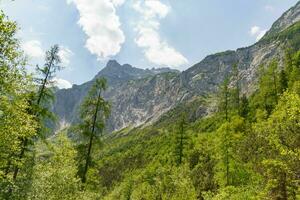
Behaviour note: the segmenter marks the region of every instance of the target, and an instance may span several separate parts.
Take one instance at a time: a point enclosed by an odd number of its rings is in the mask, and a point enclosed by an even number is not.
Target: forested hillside
[[[54,80],[56,74],[61,68],[60,45],[54,45],[46,53],[43,66],[37,66],[34,74],[27,72],[28,62],[17,38],[18,25],[1,12],[0,19],[0,199],[27,200],[71,200],[75,199],[134,200],[235,200],[259,199],[288,200],[300,199],[300,22],[287,19],[287,23],[275,23],[273,29],[254,46],[234,52],[226,52],[212,56],[182,73],[168,69],[162,69],[158,72],[141,70],[127,66],[131,73],[122,73],[124,80],[119,83],[112,83],[118,79],[113,77],[107,81],[104,76],[98,76],[83,89],[85,95],[80,97],[80,102],[71,102],[78,107],[78,112],[72,112],[76,118],[70,126],[55,132],[48,127],[57,120],[52,108],[57,95]],[[114,107],[122,100],[118,98],[132,85],[127,101],[131,101],[132,96],[137,98],[136,106],[150,105],[146,112],[152,116],[132,117],[129,112],[125,118],[135,120],[133,125],[114,132],[104,132],[106,127],[113,112],[115,118],[122,119]],[[252,64],[241,66],[239,61],[250,55],[259,55],[254,49],[264,45],[258,52],[268,49],[271,53],[264,54],[263,59],[251,59]],[[125,90],[119,91],[113,103],[106,97],[112,89],[109,84]],[[216,66],[208,67],[211,60],[218,60],[222,67],[216,71],[212,71]],[[154,107],[153,102],[161,103],[162,107]],[[120,108],[120,113],[127,111]],[[115,127],[122,127],[127,122]],[[252,50],[251,54],[243,53]],[[77,89],[73,86],[72,91]]]

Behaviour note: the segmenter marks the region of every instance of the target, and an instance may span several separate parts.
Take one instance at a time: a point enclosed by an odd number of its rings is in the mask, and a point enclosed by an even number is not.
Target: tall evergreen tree
[[[54,97],[52,92],[53,82],[53,78],[56,71],[62,68],[58,65],[61,62],[58,54],[59,52],[59,45],[54,45],[50,50],[46,52],[45,63],[44,67],[37,66],[37,71],[41,77],[36,79],[39,88],[35,98],[30,99],[31,108],[30,113],[34,114],[40,125],[38,129],[37,128],[37,133],[42,137],[42,132],[43,124],[47,117],[53,119],[52,114],[49,110],[49,106]],[[21,150],[18,157],[21,161],[23,159],[27,147],[33,138],[29,137],[27,138],[22,138],[21,143]],[[16,166],[13,175],[13,179],[16,179],[20,170],[19,166]]]
[[[267,66],[269,67],[265,68],[262,65],[260,70],[259,85],[259,95],[260,97],[257,103],[260,107],[266,111],[269,116],[278,102],[279,96],[279,88],[278,67],[278,61],[274,60]]]
[[[230,90],[229,86],[230,82],[230,78],[226,76],[220,88],[219,97],[219,112],[223,115],[225,120],[227,121],[229,120],[230,104]]]
[[[244,94],[241,99],[240,108],[240,116],[244,118],[247,118],[249,111],[250,107],[249,109],[249,102],[247,96]]]
[[[176,135],[175,139],[176,143],[175,150],[176,161],[177,165],[181,165],[183,161],[184,153],[184,149],[186,145],[187,136],[186,133],[186,128],[187,124],[186,115],[184,114],[183,113],[178,123],[177,130],[175,131]]]
[[[235,112],[236,113],[240,115],[240,95],[241,91],[240,87],[240,74],[237,63],[233,67],[232,75],[232,79],[234,82],[234,86],[232,98],[233,102],[233,108]]]
[[[288,80],[287,75],[284,69],[280,71],[279,78],[279,93],[282,94],[288,87]]]
[[[87,144],[86,142],[87,148],[85,149],[84,162],[81,177],[82,182],[85,183],[87,178],[86,178],[89,166],[90,166],[91,162],[92,147],[95,140],[99,139],[102,134],[105,124],[105,122],[108,117],[110,113],[110,105],[108,101],[104,100],[103,96],[103,92],[107,89],[107,84],[106,79],[102,78],[97,79],[89,92],[88,96],[85,99],[81,106],[81,111],[80,115],[81,119],[81,123],[77,126],[77,130],[84,138],[88,139]]]
[[[37,105],[40,106],[41,104],[45,104],[48,101],[49,97],[52,99],[53,95],[51,90],[49,90],[53,85],[53,79],[55,75],[55,73],[59,70],[61,70],[61,65],[60,67],[61,60],[59,56],[59,50],[60,50],[58,45],[55,45],[49,49],[46,53],[45,62],[44,66],[42,67],[37,66],[37,71],[40,75],[40,78],[37,78],[37,81],[39,88],[37,95]]]

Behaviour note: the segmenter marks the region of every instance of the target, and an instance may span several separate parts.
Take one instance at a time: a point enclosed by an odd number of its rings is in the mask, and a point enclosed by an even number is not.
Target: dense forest
[[[101,96],[108,86],[105,78],[99,78],[90,90],[81,106],[79,123],[54,133],[48,126],[56,119],[51,110],[55,88],[52,83],[56,72],[61,69],[58,53],[60,47],[56,44],[47,51],[44,66],[37,66],[36,73],[31,74],[26,70],[27,60],[22,51],[16,35],[18,28],[16,23],[9,20],[2,11],[0,17],[0,195],[0,199],[28,199],[45,200],[72,199],[151,200],[158,199],[167,200],[272,199],[277,200],[300,199],[300,78],[299,23],[275,37],[283,37],[292,34],[297,34],[286,46],[285,60],[281,63],[277,58],[268,63],[262,63],[258,73],[258,80],[255,92],[248,94],[242,92],[239,68],[235,65],[219,87],[218,92],[192,99],[177,106],[165,114],[150,126],[130,127],[108,134],[104,132],[105,123],[110,114],[111,104]],[[193,114],[201,106],[211,107],[211,112],[205,117],[195,118]]]

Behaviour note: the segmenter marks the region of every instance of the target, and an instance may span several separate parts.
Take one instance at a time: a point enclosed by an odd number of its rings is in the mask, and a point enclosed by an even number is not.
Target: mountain
[[[251,46],[223,52],[208,56],[198,63],[186,70],[180,73],[169,68],[155,69],[138,69],[127,64],[121,65],[116,61],[109,61],[106,67],[99,72],[94,79],[81,85],[74,85],[73,88],[60,90],[56,93],[56,101],[53,107],[54,112],[59,116],[61,124],[69,123],[73,123],[77,120],[78,112],[78,107],[89,89],[96,77],[104,77],[108,79],[109,89],[105,92],[104,97],[112,102],[112,113],[107,126],[109,131],[121,129],[128,126],[137,126],[142,124],[155,122],[160,116],[181,103],[190,101],[198,96],[203,96],[215,92],[220,84],[231,71],[232,67],[236,64],[240,70],[241,76],[241,83],[242,93],[249,94],[256,90],[257,74],[260,65],[270,62],[274,58],[278,58],[281,65],[284,58],[286,48],[300,49],[300,1],[297,4],[286,12],[274,23],[272,27],[261,40]],[[207,111],[203,108],[199,116],[204,115]]]
[[[59,126],[64,126],[77,121],[78,119],[78,109],[80,104],[86,95],[96,78],[103,77],[107,79],[109,87],[103,96],[112,103],[112,113],[107,126],[108,130],[116,130],[132,124],[132,125],[136,125],[145,121],[158,110],[168,108],[171,100],[172,91],[170,91],[169,98],[165,98],[160,95],[160,92],[167,90],[167,84],[170,84],[169,80],[178,75],[179,71],[168,68],[148,69],[141,69],[133,67],[128,64],[120,65],[116,60],[110,60],[107,64],[92,80],[81,85],[73,85],[72,88],[59,90],[55,93],[56,100],[53,106],[53,110],[56,115],[59,116]],[[156,107],[158,103],[160,103],[160,107]],[[161,91],[156,89],[160,87]]]

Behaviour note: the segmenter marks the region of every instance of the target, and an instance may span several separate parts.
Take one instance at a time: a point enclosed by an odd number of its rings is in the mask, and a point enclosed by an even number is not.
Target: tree
[[[249,106],[249,102],[247,97],[245,96],[247,95],[243,95],[241,99],[240,108],[240,116],[244,118],[247,118],[248,117],[249,109],[250,109]]]
[[[41,77],[37,79],[37,81],[39,88],[37,95],[37,102],[36,102],[38,106],[47,102],[49,98],[52,99],[53,97],[52,91],[48,88],[51,88],[53,83],[53,79],[55,75],[56,71],[61,70],[61,66],[58,65],[62,62],[58,54],[59,52],[59,45],[55,45],[49,49],[46,53],[45,61],[45,65],[42,67],[37,66],[37,71],[41,76]]]
[[[290,61],[291,66],[289,68],[288,75],[287,73],[288,79],[288,84],[289,88],[292,88],[294,83],[294,82],[299,81],[300,81],[300,51],[297,52],[292,55],[291,62]]]
[[[230,87],[229,89],[230,78],[228,77],[226,77],[223,82],[220,88],[219,107],[219,111],[224,117],[227,122],[229,120],[230,102]]]
[[[300,163],[299,157],[300,125],[299,121],[300,117],[300,96],[293,92],[285,92],[281,98],[270,118],[265,121],[258,122],[255,126],[256,135],[261,135],[261,137],[265,142],[259,147],[261,152],[261,164],[263,169],[262,171],[267,183],[265,187],[265,191],[264,195],[276,199],[284,200],[287,199],[296,199],[296,195],[300,195],[297,189],[299,182],[297,175],[300,173],[299,167]]]
[[[32,89],[32,80],[25,70],[26,61],[20,49],[19,42],[16,38],[17,28],[17,24],[11,21],[5,16],[3,12],[0,12],[0,198],[4,198],[15,185],[12,179],[13,179],[12,167],[21,167],[25,163],[18,156],[21,150],[20,142],[26,138],[35,136],[37,124],[33,115],[28,112],[30,106],[28,102],[29,94]]]
[[[234,87],[232,94],[233,98],[232,97],[233,101],[233,107],[236,113],[240,115],[241,114],[240,107],[240,92],[241,94],[240,89],[241,91],[240,86],[240,75],[239,71],[238,66],[236,63],[233,67],[232,76],[232,78],[235,84]]]
[[[64,133],[59,133],[53,138],[48,139],[47,143],[40,141],[36,143],[35,148],[36,153],[34,170],[33,171],[32,186],[28,196],[29,199],[44,200],[50,199],[57,200],[62,199],[71,200],[76,198],[80,190],[80,180],[77,176],[76,155],[76,151],[73,145],[70,140],[66,137]]]
[[[271,61],[266,70],[263,65],[261,67],[259,75],[259,99],[257,103],[261,109],[263,109],[267,111],[268,115],[270,115],[272,111],[278,102],[279,94],[279,84],[278,71],[277,73],[278,67],[278,63],[275,59]]]
[[[286,70],[281,70],[279,76],[279,93],[281,94],[286,91],[286,90],[288,87],[288,80],[287,75],[285,71]]]
[[[230,122],[223,123],[217,131],[218,137],[218,150],[221,162],[220,161],[219,167],[221,174],[220,184],[225,186],[234,185],[240,182],[244,182],[243,177],[239,177],[239,173],[244,173],[243,168],[238,161],[239,147],[240,142],[246,129],[245,123],[244,119],[239,116],[234,116]]]
[[[102,96],[107,87],[106,79],[102,78],[97,79],[89,92],[88,96],[85,99],[81,106],[81,113],[80,111],[81,123],[75,128],[83,137],[88,138],[87,147],[85,155],[85,161],[82,172],[81,177],[82,182],[85,183],[86,181],[86,177],[89,166],[91,162],[91,153],[94,140],[99,139],[103,131],[105,124],[105,122],[108,117],[110,113],[110,106],[109,102],[105,101]]]
[[[54,76],[56,71],[62,69],[58,64],[61,62],[58,54],[59,52],[59,45],[54,45],[50,50],[46,52],[45,63],[44,67],[37,66],[37,72],[42,76],[39,78],[37,78],[37,85],[39,88],[37,94],[36,92],[36,97],[32,96],[32,99],[30,99],[31,108],[30,112],[34,115],[40,126],[38,127],[37,132],[42,137],[42,132],[43,124],[47,118],[53,118],[52,114],[49,110],[49,104],[53,98],[53,94],[51,86],[52,86]],[[21,150],[18,156],[20,160],[23,159],[27,147],[31,141],[30,141],[34,137],[28,137],[24,138],[21,138]],[[19,166],[16,166],[14,172],[13,177],[14,181],[17,177],[19,172]]]
[[[187,123],[186,119],[186,115],[184,114],[183,113],[178,124],[177,130],[175,131],[176,135],[175,140],[176,143],[175,150],[176,161],[177,165],[181,165],[184,155],[184,150],[186,143],[187,138],[186,134],[186,130],[185,130]]]

